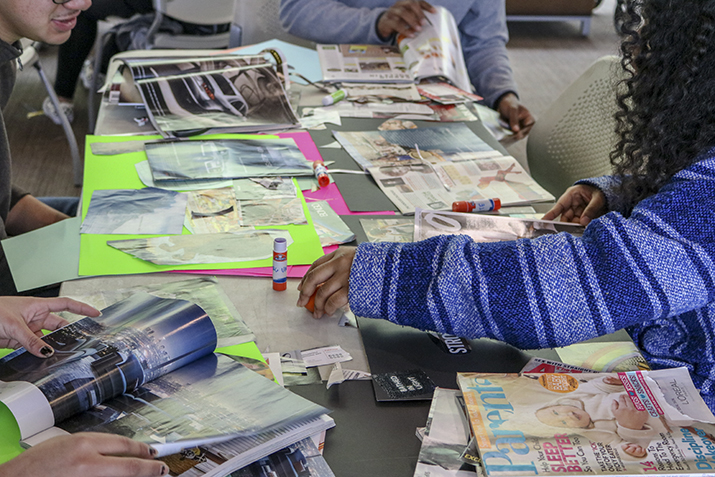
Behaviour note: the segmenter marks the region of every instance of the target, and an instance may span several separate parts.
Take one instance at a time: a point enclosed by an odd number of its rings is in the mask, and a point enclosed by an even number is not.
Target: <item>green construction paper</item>
[[[254,359],[266,363],[265,358],[264,358],[255,342],[251,341],[246,343],[223,347],[216,349],[216,352],[232,356],[236,356]]]
[[[0,429],[3,429],[0,433],[0,464],[4,463],[19,455],[23,450],[19,443],[21,436],[20,431],[15,418],[5,404],[0,403]]]
[[[2,244],[17,291],[21,292],[73,279],[79,278],[78,271],[80,248],[80,236],[79,231],[82,220],[78,217],[73,217],[18,236],[5,239]]]
[[[216,264],[198,264],[178,266],[158,265],[139,259],[108,246],[105,242],[112,240],[157,237],[157,235],[102,235],[82,234],[80,239],[79,276],[132,274],[174,270],[206,270],[207,266],[213,269],[228,269],[266,267],[272,267],[272,259]],[[146,153],[138,152],[109,156],[96,156],[91,153],[91,144],[97,142],[118,142],[142,139],[161,138],[157,136],[88,136],[86,140],[84,185],[82,199],[82,219],[86,216],[93,191],[101,189],[137,189],[144,188],[134,167],[136,163],[146,160]],[[294,242],[288,249],[288,265],[309,265],[324,254],[304,199],[300,194],[308,224],[266,227],[257,227],[257,229],[281,229],[289,231]],[[222,134],[218,135],[201,136],[201,139],[219,139],[223,138],[244,139],[256,138],[256,135],[234,135]],[[183,234],[190,233],[185,228]]]

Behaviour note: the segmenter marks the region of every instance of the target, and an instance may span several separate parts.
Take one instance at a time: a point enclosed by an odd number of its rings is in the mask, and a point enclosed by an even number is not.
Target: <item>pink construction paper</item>
[[[321,160],[322,162],[323,159],[309,132],[305,131],[298,131],[296,132],[288,132],[276,134],[282,138],[292,138],[300,150],[307,159],[311,161]]]
[[[303,193],[306,199],[323,200],[327,201],[333,210],[339,215],[394,215],[395,211],[363,212],[353,212],[349,209],[336,185],[332,182],[328,187],[320,189],[314,192],[310,191],[304,191]],[[279,133],[278,136],[282,138],[292,138],[305,157],[310,161],[323,160],[321,155],[309,132],[288,132],[286,133]]]
[[[316,200],[325,200],[338,215],[394,215],[395,211],[362,212],[354,212],[349,209],[342,196],[337,186],[332,182],[328,187],[322,188],[315,191],[303,191],[303,194],[307,201]]]

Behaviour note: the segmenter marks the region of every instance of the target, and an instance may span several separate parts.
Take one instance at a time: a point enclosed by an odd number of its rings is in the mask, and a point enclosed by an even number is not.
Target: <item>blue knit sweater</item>
[[[607,177],[587,181],[605,191],[611,212],[590,223],[581,239],[565,233],[532,239],[493,243],[476,243],[466,236],[440,236],[413,244],[367,243],[359,246],[351,269],[349,300],[355,315],[386,319],[399,324],[472,338],[485,337],[501,340],[523,349],[564,346],[625,328],[654,368],[687,366],[709,407],[715,411],[715,262],[715,148],[692,165],[675,175],[658,193],[638,203],[627,219],[622,213],[624,207],[612,193],[613,179]]]

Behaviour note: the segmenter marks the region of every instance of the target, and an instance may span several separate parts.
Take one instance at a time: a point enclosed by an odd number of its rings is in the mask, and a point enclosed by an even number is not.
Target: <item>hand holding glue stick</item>
[[[452,207],[453,212],[471,213],[472,212],[476,213],[481,212],[495,211],[501,209],[501,201],[497,198],[492,199],[487,199],[472,201],[461,201],[453,202]]]
[[[322,100],[322,106],[329,106],[334,104],[346,98],[348,93],[343,89],[339,89],[331,94],[326,96]]]
[[[313,168],[315,176],[318,181],[319,186],[322,188],[327,187],[330,183],[330,179],[328,175],[328,171],[323,161],[321,160],[317,160],[313,162]]]

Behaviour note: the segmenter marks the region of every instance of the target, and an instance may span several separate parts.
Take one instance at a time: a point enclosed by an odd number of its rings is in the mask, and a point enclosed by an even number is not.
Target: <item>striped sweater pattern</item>
[[[608,177],[585,180],[605,192],[610,212],[590,223],[581,239],[566,233],[507,242],[475,243],[465,235],[441,236],[411,244],[369,243],[359,245],[350,274],[349,300],[352,311],[359,316],[385,319],[398,324],[471,338],[486,337],[504,341],[522,349],[565,346],[625,328],[653,368],[686,366],[710,408],[715,411],[715,165],[715,148],[672,178],[658,193],[638,203],[628,218],[623,215],[624,206],[612,192],[615,179]]]

